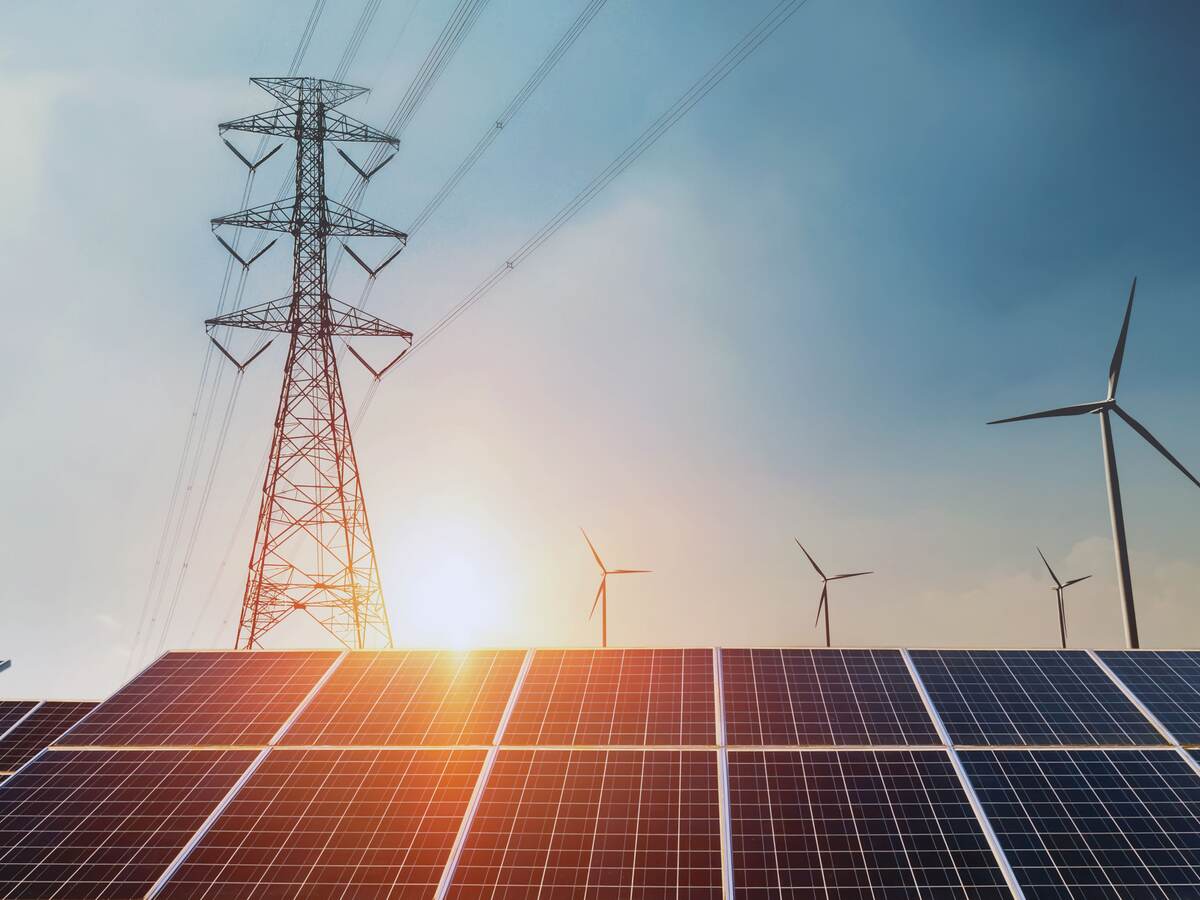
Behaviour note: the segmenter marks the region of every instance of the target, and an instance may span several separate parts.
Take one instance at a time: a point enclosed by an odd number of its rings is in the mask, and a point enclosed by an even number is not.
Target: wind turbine
[[[596,610],[597,605],[600,605],[602,613],[602,647],[607,647],[607,578],[611,575],[638,574],[649,573],[653,570],[640,570],[622,569],[608,570],[582,527],[580,529],[602,573],[600,584],[592,607],[588,617],[590,621]]]
[[[1064,594],[1065,588],[1090,578],[1091,574],[1069,580],[1064,583],[1059,580],[1041,550],[1037,548],[1038,552],[1050,575],[1055,584],[1055,589],[1057,600],[1059,616],[1061,642],[1063,650],[1067,647],[1066,636]]]
[[[795,541],[809,561],[812,566],[822,580],[822,587],[814,627],[821,619],[822,612],[824,610],[826,646],[831,646],[828,596],[828,585],[830,581],[850,578],[873,573],[869,571],[849,573],[832,576],[826,576],[819,566],[797,538]]]
[[[1139,647],[1130,567],[1110,419],[1110,414],[1114,413],[1122,419],[1198,487],[1200,483],[1148,430],[1117,404],[1115,397],[1124,354],[1137,280],[1135,276],[1132,284],[1122,326],[1109,370],[1107,392],[1104,400],[1074,405],[993,421],[987,424],[999,424],[1038,418],[1074,416],[1093,412],[1099,416],[1111,520],[1118,576],[1119,595],[1123,607],[1127,647],[1135,648]]]

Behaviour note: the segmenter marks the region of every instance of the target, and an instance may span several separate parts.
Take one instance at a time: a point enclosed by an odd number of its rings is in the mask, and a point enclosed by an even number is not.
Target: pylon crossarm
[[[403,242],[407,242],[407,234],[397,229],[380,222],[336,201],[326,198],[326,208],[329,225],[329,234],[344,236],[390,237]]]
[[[359,336],[399,337],[411,344],[413,334],[408,331],[362,311],[357,308],[338,300],[330,298],[329,303],[330,310],[329,317],[332,330],[331,333],[345,337]]]
[[[263,331],[288,332],[292,329],[291,316],[292,298],[284,297],[205,320],[206,329],[210,331],[217,327],[245,328]]]
[[[295,110],[285,107],[224,122],[218,125],[219,133],[223,135],[229,131],[235,131],[283,137],[293,137],[295,128]]]
[[[284,232],[290,233],[293,229],[294,197],[285,200],[273,202],[212,219],[211,223],[214,228],[221,225],[226,225]]]
[[[340,112],[326,110],[325,114],[324,137],[325,141],[371,143],[383,143],[397,148],[400,142],[397,138]]]
[[[368,92],[367,88],[329,80],[303,77],[290,76],[286,77],[252,77],[251,82],[285,103],[293,103],[302,95],[308,98],[319,98],[326,108],[330,109]]]

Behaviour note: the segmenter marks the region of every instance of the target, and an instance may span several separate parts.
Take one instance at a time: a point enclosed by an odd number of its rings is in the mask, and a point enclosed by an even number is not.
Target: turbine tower
[[[834,580],[840,580],[874,573],[869,571],[849,573],[832,576],[826,576],[810,554],[796,537],[795,541],[802,551],[816,572],[822,580],[822,587],[816,617],[814,621],[814,628],[820,620],[824,611],[826,647],[831,647],[828,595],[828,583]]]
[[[393,645],[333,344],[333,336],[396,336],[411,345],[412,334],[329,296],[327,246],[330,236],[387,237],[405,243],[405,234],[326,197],[324,154],[325,142],[363,142],[396,146],[397,139],[336,111],[336,107],[366,92],[365,88],[314,78],[289,77],[250,79],[282,104],[277,109],[220,124],[220,132],[237,131],[295,139],[294,196],[214,219],[211,225],[262,229],[290,234],[294,241],[291,291],[287,296],[207,320],[208,331],[223,326],[288,334],[289,345],[235,647],[258,648],[264,635],[295,611],[307,613],[350,649]]]
[[[653,570],[637,570],[623,569],[611,570],[607,569],[587,534],[581,527],[581,531],[595,560],[602,573],[600,584],[588,618],[589,622],[594,615],[597,605],[600,605],[602,613],[602,647],[607,647],[607,578],[611,575],[640,574],[649,573]]]
[[[1106,472],[1107,489],[1118,577],[1119,594],[1123,612],[1127,645],[1130,649],[1139,647],[1131,574],[1110,418],[1114,412],[1199,488],[1200,483],[1148,430],[1117,404],[1115,397],[1123,360],[1137,280],[1135,276],[1132,283],[1122,326],[1110,366],[1105,399],[992,421],[988,425],[1042,418],[1070,416],[1092,413],[1099,415],[1103,454]]]
[[[1036,548],[1055,585],[1055,590],[1058,608],[1060,629],[1061,645],[1064,650],[1067,646],[1066,634],[1064,592],[1067,587],[1090,578],[1091,574],[1069,580],[1064,583],[1060,581],[1054,572],[1040,548]]]

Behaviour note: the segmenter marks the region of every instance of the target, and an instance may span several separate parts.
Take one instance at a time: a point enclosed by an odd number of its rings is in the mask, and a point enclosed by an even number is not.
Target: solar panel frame
[[[536,650],[501,741],[510,746],[624,745],[639,746],[715,746],[716,732],[712,651],[691,649],[600,649],[592,650]]]
[[[342,746],[491,745],[527,653],[521,650],[456,651],[414,650],[410,651],[351,651],[282,737],[281,744]]]
[[[89,701],[45,701],[37,706],[0,738],[0,773],[14,772],[48,746],[52,744],[76,723],[99,704]]]
[[[1030,749],[962,750],[959,755],[1009,861],[1028,897],[1084,898],[1149,896],[1162,897],[1200,896],[1200,780],[1194,767],[1176,749]]]
[[[257,755],[252,750],[133,750],[79,749],[43,751],[0,787],[0,896],[49,898],[72,897],[109,898],[142,896]]]
[[[717,784],[717,753],[713,750],[583,748],[577,749],[499,749],[447,891],[447,898],[528,896],[597,898],[621,895],[637,898],[675,896],[722,897],[722,866]]]
[[[371,897],[430,896],[438,884],[487,752],[481,749],[450,750],[382,748],[302,749],[273,747],[157,893],[155,898],[192,898]]]
[[[1007,881],[946,749],[809,749],[787,750],[729,750],[733,877],[738,897],[820,896],[830,898],[888,897],[923,898],[1011,898]]]
[[[1114,674],[1178,742],[1186,745],[1200,744],[1200,651],[1171,650],[1102,650],[1095,653]]]
[[[178,651],[167,653],[95,709],[63,737],[60,744],[74,746],[264,746],[297,709],[313,687],[341,657],[341,651],[254,651]]]
[[[782,649],[722,650],[721,659],[726,741],[731,746],[817,745],[834,746],[902,745],[939,746],[942,742],[900,650],[786,648]]]
[[[23,719],[32,711],[44,701],[29,700],[0,700],[0,740],[4,737]]]
[[[1084,650],[930,650],[908,650],[930,698],[953,743],[960,746],[1068,746],[1103,745],[1153,746],[1166,744],[1165,738]]]

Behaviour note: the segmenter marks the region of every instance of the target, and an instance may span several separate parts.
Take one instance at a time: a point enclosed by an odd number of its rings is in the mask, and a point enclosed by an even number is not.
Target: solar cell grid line
[[[7,736],[8,732],[44,701],[14,700],[0,701],[0,740]]]
[[[717,754],[714,750],[598,749],[500,749],[449,888],[449,898],[517,897],[638,898],[676,897],[721,898],[722,883],[717,790]]]
[[[955,746],[989,746],[1070,745],[1153,746],[1165,744],[1165,739],[1095,662],[1083,650],[909,650],[909,654]]]
[[[538,650],[521,690],[503,737],[503,744],[520,746],[621,745],[715,746],[712,655],[710,649],[650,649]]]
[[[284,745],[371,745],[483,745],[490,744],[526,652],[517,650],[455,651],[433,650],[350,651],[347,659],[285,735]]]
[[[158,893],[157,898],[205,898],[430,897],[435,890],[487,750],[376,749],[298,749],[274,747]]]
[[[254,750],[45,750],[0,787],[0,896],[7,898],[141,898],[163,868],[254,758]]]
[[[38,706],[11,729],[0,741],[0,773],[13,772],[43,749],[52,744],[66,731],[96,706],[96,702],[74,701],[46,701]]]
[[[735,891],[739,898],[777,898],[783,896],[819,896],[827,898],[1012,898],[1010,889],[954,769],[946,748],[931,750],[730,750],[729,757],[732,805]]]
[[[163,655],[69,731],[59,743],[72,746],[130,746],[265,745],[319,679],[340,656],[337,650],[291,651],[175,651]]]
[[[1200,744],[1200,651],[1103,650],[1095,652],[1097,656],[1148,709],[1177,741],[1183,744]]]
[[[525,653],[520,670],[515,681],[500,721],[493,737],[493,746],[489,749],[473,789],[438,884],[433,900],[445,900],[454,876],[467,835],[470,829],[499,751],[499,745],[533,660],[535,651],[529,648]]]
[[[1026,893],[1033,900],[1040,898],[1200,897],[1200,779],[1174,749],[1064,750],[1041,749],[981,750],[962,751],[961,758]]]
[[[807,746],[940,745],[939,737],[899,650],[797,648],[724,650],[722,656],[726,724],[729,745],[802,745]]]
[[[1015,900],[1027,900],[990,821],[983,811],[982,805],[964,768],[958,753],[930,697],[922,679],[907,649],[900,649],[915,685],[943,743],[960,785],[963,790]]]

